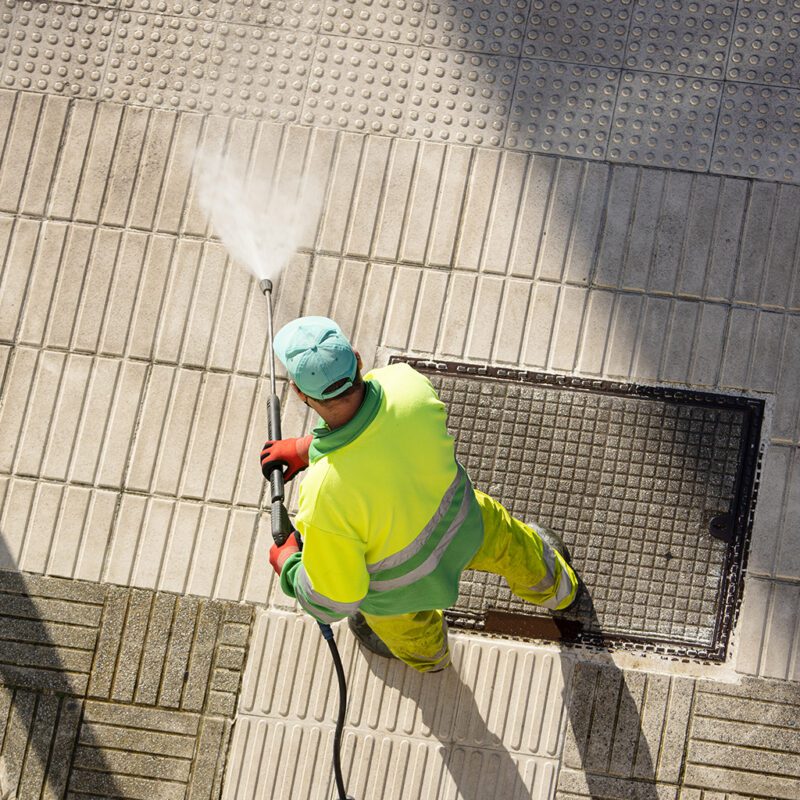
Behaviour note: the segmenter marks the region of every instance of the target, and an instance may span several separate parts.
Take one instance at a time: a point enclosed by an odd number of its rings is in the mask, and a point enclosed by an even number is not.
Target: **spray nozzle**
[[[266,278],[259,281],[259,288],[265,295],[272,292],[273,286],[272,281]]]

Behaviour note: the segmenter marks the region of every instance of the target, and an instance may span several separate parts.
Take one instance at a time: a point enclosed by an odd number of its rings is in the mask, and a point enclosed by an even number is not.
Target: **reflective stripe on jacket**
[[[311,465],[300,488],[299,511],[295,523],[304,540],[304,551],[289,558],[281,574],[281,587],[316,618],[331,623],[360,609],[374,615],[392,615],[451,606],[457,599],[459,575],[483,542],[483,520],[469,478],[455,459],[453,441],[446,428],[446,411],[427,378],[405,364],[394,364],[365,375],[365,398],[355,417],[341,429],[316,428],[310,452]]]

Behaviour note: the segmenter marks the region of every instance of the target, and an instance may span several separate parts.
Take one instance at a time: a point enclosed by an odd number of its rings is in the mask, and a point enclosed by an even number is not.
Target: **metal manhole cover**
[[[539,521],[562,533],[589,593],[574,609],[556,616],[557,627],[547,612],[512,596],[503,579],[486,573],[464,572],[458,604],[447,615],[454,625],[533,637],[559,638],[591,644],[626,644],[675,655],[724,660],[737,606],[749,529],[763,402],[755,399],[597,381],[452,363],[393,357],[407,362],[430,378],[448,409],[449,427],[456,440],[456,453],[477,487],[501,501],[518,519]]]

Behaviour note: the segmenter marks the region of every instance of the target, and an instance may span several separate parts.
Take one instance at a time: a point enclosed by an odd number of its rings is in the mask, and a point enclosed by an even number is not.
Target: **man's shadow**
[[[616,665],[609,652],[598,650],[591,659],[580,656],[579,651],[568,648],[562,650],[561,666],[564,671],[564,685],[570,687],[567,699],[567,726],[558,784],[558,796],[576,794],[598,800],[612,796],[635,796],[637,800],[658,800],[654,759],[642,725],[642,711],[645,700],[645,674],[631,671],[626,672]],[[591,632],[602,631],[589,589],[585,586],[579,601],[581,620]],[[560,618],[556,612],[554,616],[557,624]]]
[[[562,670],[566,723],[565,739],[560,758],[556,796],[575,794],[595,800],[635,792],[636,800],[658,800],[654,761],[642,725],[643,689],[644,675],[621,670],[607,653],[597,650],[590,659],[567,645],[554,655]],[[437,739],[444,750],[444,763],[460,800],[484,800],[489,794],[506,800],[527,800],[535,795],[534,786],[526,784],[522,763],[534,754],[512,754],[499,736],[490,730],[487,708],[494,719],[498,715],[493,697],[476,699],[474,688],[465,678],[467,646],[451,641],[453,665],[442,673],[423,675],[400,663],[373,656],[367,657],[371,673],[384,685],[393,689],[417,708],[423,733]],[[581,616],[593,632],[601,628],[588,590],[581,597]],[[540,718],[549,708],[527,718]],[[500,714],[513,713],[517,709],[505,708]],[[547,703],[547,696],[540,696],[536,702]],[[541,754],[541,759],[551,759],[551,754]],[[441,781],[438,797],[444,796]],[[495,687],[494,679],[485,685]]]
[[[0,800],[24,800],[42,796],[62,798],[71,790],[70,782],[73,763],[79,744],[85,759],[91,757],[90,771],[84,771],[84,790],[89,791],[87,781],[91,781],[95,796],[123,796],[90,727],[84,724],[82,718],[84,692],[78,688],[51,635],[53,629],[65,630],[69,625],[45,621],[35,598],[31,597],[25,576],[14,569],[16,562],[0,534]],[[59,602],[43,598],[38,602],[51,606]]]

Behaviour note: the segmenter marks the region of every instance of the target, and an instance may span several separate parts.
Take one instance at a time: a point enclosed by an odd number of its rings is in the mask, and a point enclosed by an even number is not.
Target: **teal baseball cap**
[[[330,399],[341,394],[353,385],[358,369],[357,358],[350,343],[338,325],[330,318],[315,316],[296,318],[281,328],[275,336],[273,345],[275,353],[285,366],[292,380],[304,394],[319,400]],[[344,384],[331,391],[325,391],[332,385],[344,379]]]

